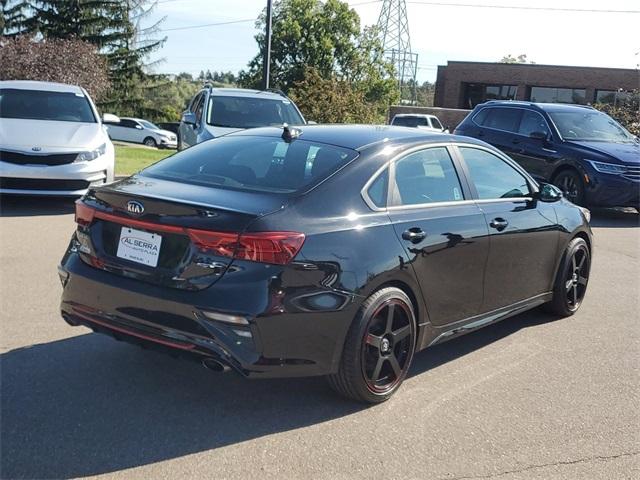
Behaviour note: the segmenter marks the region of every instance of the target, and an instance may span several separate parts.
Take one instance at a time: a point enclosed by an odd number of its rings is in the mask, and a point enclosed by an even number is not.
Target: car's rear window
[[[423,126],[428,126],[427,118],[423,117],[394,117],[393,121],[393,125],[400,126],[414,127]]]
[[[213,95],[209,99],[209,106],[207,114],[207,123],[213,126],[235,128],[252,128],[264,126],[279,126],[284,124],[293,125],[301,125],[304,121],[292,103],[287,98],[277,99],[246,97],[218,96]]]
[[[91,123],[95,123],[96,119],[88,100],[82,93],[59,92],[3,88],[0,92],[0,117],[4,118],[61,121]]]
[[[192,184],[252,191],[262,191],[284,193],[302,192],[323,180],[358,156],[356,151],[331,145],[297,139],[287,142],[277,137],[249,136],[248,135],[222,137],[202,143],[165,159],[145,169],[142,173],[147,176]]]

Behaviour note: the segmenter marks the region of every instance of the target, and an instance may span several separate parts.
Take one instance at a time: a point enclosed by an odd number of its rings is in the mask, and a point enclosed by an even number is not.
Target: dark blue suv
[[[550,104],[510,101],[490,101],[479,105],[459,124],[454,133],[480,139],[498,148],[510,156],[537,179],[555,184],[563,191],[566,197],[576,204],[601,207],[624,206],[640,208],[640,141],[609,116],[590,107],[577,105]]]

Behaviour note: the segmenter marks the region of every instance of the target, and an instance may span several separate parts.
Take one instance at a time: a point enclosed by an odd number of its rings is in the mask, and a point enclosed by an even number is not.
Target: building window
[[[544,87],[531,87],[530,98],[531,102],[548,103],[558,103],[581,104],[586,104],[586,93],[585,89],[560,88]]]
[[[631,99],[631,93],[623,90],[617,90],[619,91],[611,90],[596,90],[596,95],[595,102],[613,105],[618,105],[627,101]]]
[[[469,84],[465,84],[463,107],[471,109],[479,104],[489,100],[516,100],[517,86],[513,85],[499,85],[477,84],[467,83]]]

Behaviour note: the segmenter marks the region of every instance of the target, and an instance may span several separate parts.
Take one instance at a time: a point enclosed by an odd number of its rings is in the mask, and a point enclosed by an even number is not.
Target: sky
[[[435,81],[437,66],[450,61],[497,61],[507,54],[515,56],[522,54],[535,63],[602,67],[637,68],[640,63],[640,0],[477,0],[406,0],[412,49],[418,56],[418,81]],[[161,28],[167,40],[162,49],[152,55],[152,60],[162,60],[154,68],[155,73],[177,73],[185,71],[197,75],[201,70],[240,71],[257,52],[254,21],[266,4],[266,0],[159,0],[148,22],[167,16]],[[383,1],[349,0],[349,4],[359,13],[363,26],[376,24]],[[241,23],[193,28],[182,28],[214,23],[232,22],[247,19]],[[598,12],[565,11],[561,9],[592,9]],[[527,7],[527,9],[499,8],[495,6]],[[618,10],[626,13],[606,12],[602,10]],[[473,7],[469,5],[493,6],[489,8]]]

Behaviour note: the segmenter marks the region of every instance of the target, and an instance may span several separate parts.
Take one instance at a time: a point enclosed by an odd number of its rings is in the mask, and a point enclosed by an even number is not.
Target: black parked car
[[[609,116],[590,107],[578,105],[552,104],[506,101],[491,101],[477,106],[456,129],[454,133],[481,139],[498,148],[515,160],[535,178],[556,184],[572,202],[581,205],[609,207],[616,206],[640,208],[640,144],[637,139]]]
[[[539,185],[517,165],[493,147],[473,139],[395,127],[361,126],[305,126],[300,130],[286,127],[248,130],[203,143],[172,156],[127,179],[93,189],[76,204],[77,229],[61,262],[62,315],[71,326],[81,324],[112,336],[196,358],[214,370],[232,369],[250,378],[326,375],[336,391],[360,401],[379,402],[388,398],[405,378],[414,352],[542,304],[563,316],[574,314],[583,300],[589,276],[592,240],[586,211],[565,200],[554,185]]]

